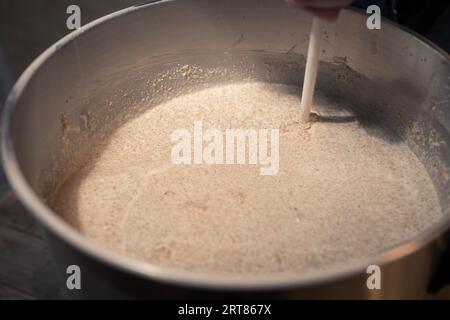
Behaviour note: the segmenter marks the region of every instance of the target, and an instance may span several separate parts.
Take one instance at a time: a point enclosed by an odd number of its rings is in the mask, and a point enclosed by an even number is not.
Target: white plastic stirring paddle
[[[310,38],[305,74],[301,104],[301,120],[303,124],[309,122],[310,114],[313,102],[315,88],[319,64],[321,47],[322,40],[322,36],[325,24],[322,20],[317,18],[313,18],[312,27]]]

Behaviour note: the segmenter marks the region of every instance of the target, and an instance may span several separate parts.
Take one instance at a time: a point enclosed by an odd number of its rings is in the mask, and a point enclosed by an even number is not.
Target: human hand
[[[340,9],[352,3],[352,0],[285,0],[288,5],[305,10],[311,13],[315,16],[328,21],[335,21],[339,15]]]

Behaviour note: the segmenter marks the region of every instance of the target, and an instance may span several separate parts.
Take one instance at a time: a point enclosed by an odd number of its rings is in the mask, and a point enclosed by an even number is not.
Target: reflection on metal
[[[398,15],[398,8],[397,10],[398,4],[398,0],[392,0],[391,9],[392,7],[392,12],[396,15]]]
[[[3,104],[6,99],[7,95],[11,88],[12,84],[12,80],[8,61],[7,60],[2,44],[0,42],[0,103],[1,107],[0,111],[3,107]]]

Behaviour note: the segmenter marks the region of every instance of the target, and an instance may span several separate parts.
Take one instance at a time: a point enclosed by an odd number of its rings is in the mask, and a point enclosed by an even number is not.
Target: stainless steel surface
[[[339,22],[328,27],[325,39],[322,68],[317,88],[347,103],[360,117],[364,126],[381,125],[391,132],[391,143],[406,142],[424,163],[438,191],[446,217],[433,228],[400,246],[370,259],[362,258],[343,268],[304,273],[294,277],[279,276],[240,280],[172,271],[117,255],[86,239],[66,224],[44,204],[43,195],[53,187],[53,178],[70,159],[91,147],[96,138],[105,134],[124,119],[123,114],[140,112],[135,106],[143,99],[149,97],[149,104],[156,104],[167,96],[183,92],[167,88],[179,88],[184,79],[165,77],[166,91],[158,94],[146,85],[146,81],[186,63],[196,64],[204,68],[225,65],[236,71],[228,76],[217,75],[189,83],[190,88],[200,87],[208,83],[241,79],[261,80],[294,84],[301,83],[310,22],[310,18],[301,12],[285,7],[282,1],[260,0],[236,0],[228,1],[185,0],[167,1],[127,9],[96,21],[75,32],[53,46],[34,62],[18,81],[8,100],[3,121],[2,147],[3,163],[12,187],[22,202],[47,228],[63,277],[68,264],[79,264],[86,275],[82,294],[93,296],[196,297],[200,295],[269,296],[297,298],[340,297],[377,298],[422,297],[445,246],[450,217],[449,152],[450,107],[450,61],[447,55],[415,36],[383,20],[382,31],[369,31],[365,26],[365,15],[351,11],[344,11]],[[366,286],[366,268],[373,263],[382,267],[382,291],[369,291]],[[63,120],[86,131],[84,135],[64,131]],[[69,139],[72,147],[64,146]]]
[[[67,17],[66,9],[70,5],[79,5],[82,11],[82,23],[85,24],[107,14],[123,9],[142,2],[138,0],[61,0],[57,1],[49,0],[30,1],[26,0],[0,0],[0,111],[2,111],[4,102],[13,84],[30,63],[46,49],[55,42],[71,32],[67,29],[65,21]],[[4,196],[9,190],[2,168],[0,168],[0,196]]]

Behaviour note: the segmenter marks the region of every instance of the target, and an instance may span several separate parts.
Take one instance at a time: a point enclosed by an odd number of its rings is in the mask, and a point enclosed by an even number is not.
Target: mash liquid
[[[380,253],[409,239],[436,222],[441,215],[438,199],[429,176],[415,155],[402,143],[393,141],[383,129],[368,129],[342,107],[319,97],[315,110],[321,117],[307,129],[300,124],[298,88],[260,83],[241,83],[221,86],[182,96],[155,107],[118,129],[83,168],[71,176],[59,189],[53,203],[54,209],[81,233],[119,253],[157,265],[189,271],[241,275],[304,271],[324,268]],[[192,130],[194,122],[202,120],[204,128],[256,128],[280,129],[280,159],[278,175],[262,177],[259,165],[174,165],[171,161],[172,144],[170,137],[173,131],[182,128]]]

